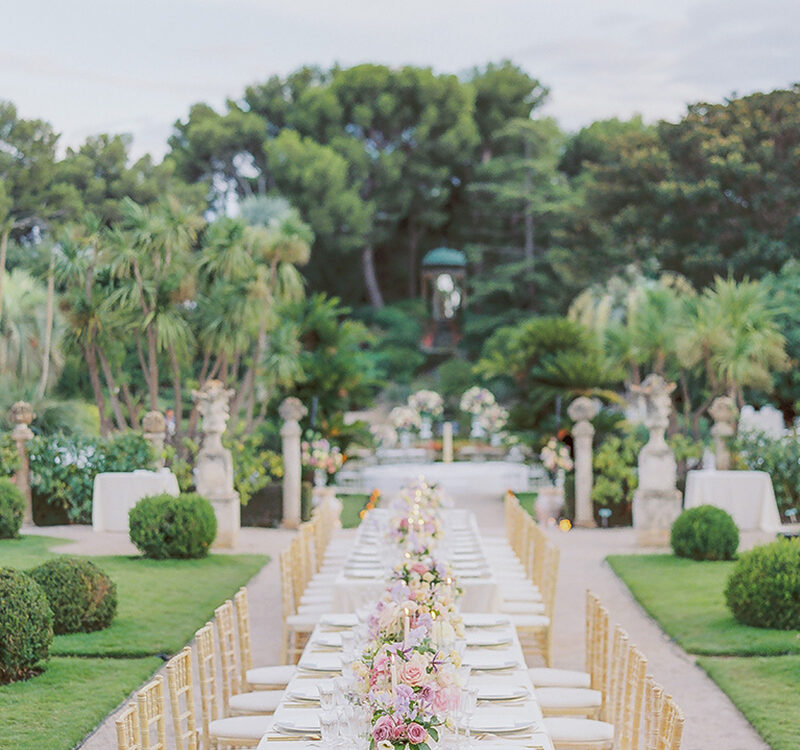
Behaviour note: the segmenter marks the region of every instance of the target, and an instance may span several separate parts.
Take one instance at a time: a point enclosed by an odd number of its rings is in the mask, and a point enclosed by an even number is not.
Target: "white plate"
[[[500,633],[490,630],[479,630],[473,629],[465,635],[467,646],[480,647],[489,647],[505,645],[511,642],[511,636],[507,633]]]
[[[484,706],[478,708],[470,722],[471,733],[487,733],[496,734],[522,731],[527,729],[531,729],[537,724],[536,720],[525,716],[524,712],[518,707],[506,707]]]
[[[462,664],[476,670],[499,670],[517,668],[521,666],[517,658],[513,652],[494,652],[490,651],[484,652],[480,651],[474,652],[467,651],[464,655]]]
[[[308,709],[287,709],[279,710],[275,715],[273,727],[275,731],[288,734],[314,734],[320,732],[319,709],[310,708]]]
[[[326,681],[320,681],[309,679],[299,679],[293,681],[286,691],[286,695],[290,700],[306,702],[319,702],[319,693],[318,686]]]
[[[358,620],[356,614],[346,613],[330,613],[322,615],[319,622],[324,626],[336,628],[351,628],[358,625]]]
[[[489,613],[462,613],[462,619],[465,627],[475,628],[507,626],[511,623],[508,616],[504,615]]]
[[[313,639],[313,645],[318,647],[327,648],[340,649],[342,646],[342,641],[340,633],[320,633]]]
[[[340,672],[342,667],[342,658],[340,654],[332,653],[317,653],[312,655],[304,655],[300,660],[297,666],[302,670],[314,672]]]
[[[519,684],[509,684],[509,679],[501,679],[486,676],[482,678],[470,677],[470,683],[478,688],[478,699],[492,701],[517,700],[530,697],[530,691],[525,685]]]

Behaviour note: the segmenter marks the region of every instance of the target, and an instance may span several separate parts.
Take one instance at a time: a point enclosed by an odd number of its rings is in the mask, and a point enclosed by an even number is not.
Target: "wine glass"
[[[323,746],[327,748],[334,748],[338,742],[339,737],[337,712],[334,710],[323,710],[320,714],[320,722],[321,738]]]
[[[477,708],[478,692],[478,688],[468,684],[461,692],[461,697],[460,706],[465,725],[465,740],[468,747],[471,742],[471,720],[475,713]]]
[[[336,705],[335,689],[334,682],[330,680],[326,680],[319,683],[317,688],[320,696],[320,704],[323,712],[333,710]]]

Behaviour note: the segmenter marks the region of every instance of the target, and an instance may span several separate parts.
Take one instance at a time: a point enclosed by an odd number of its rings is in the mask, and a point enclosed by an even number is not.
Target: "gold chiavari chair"
[[[120,715],[115,722],[117,741],[117,750],[142,750],[139,716],[137,704],[133,701]]]
[[[195,713],[195,708],[193,692],[192,651],[190,647],[186,647],[166,664],[167,681],[171,712],[173,723],[176,750],[197,750],[199,744]]]
[[[683,730],[685,721],[683,713],[672,697],[664,694],[663,687],[656,683],[651,674],[646,677],[645,700],[644,745],[645,750],[680,750]]]
[[[136,700],[139,714],[141,741],[142,750],[167,750],[164,696],[164,678],[158,675],[149,683],[137,692]]]
[[[295,577],[292,567],[293,563],[291,549],[280,553],[280,566],[281,570],[283,625],[282,650],[282,660],[286,663],[296,664],[310,635],[313,631],[319,618],[319,613],[298,612],[295,603],[295,597],[293,591]]]
[[[243,748],[256,747],[262,738],[272,727],[272,716],[240,716],[219,718],[220,703],[217,688],[216,659],[212,624],[208,623],[195,634],[198,664],[198,673],[202,712],[202,740],[204,750],[218,750],[222,748]],[[187,693],[187,698],[192,699],[191,695]]]
[[[248,597],[246,588],[242,587],[234,597],[238,639],[241,693],[256,690],[284,689],[295,675],[295,667],[291,665],[272,665],[256,667],[253,664]]]
[[[220,657],[222,697],[222,711],[224,715],[247,715],[272,714],[277,708],[283,696],[283,690],[267,690],[240,692],[241,679],[236,657],[233,603],[229,600],[215,610],[215,621],[218,638]]]

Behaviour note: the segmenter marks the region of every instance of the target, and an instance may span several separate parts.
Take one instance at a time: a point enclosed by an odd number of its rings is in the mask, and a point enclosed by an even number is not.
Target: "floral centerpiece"
[[[498,404],[494,403],[487,406],[480,415],[479,418],[482,427],[490,434],[493,444],[498,443],[502,435],[502,431],[508,420],[509,415],[507,410]]]
[[[540,454],[540,458],[545,468],[550,476],[551,480],[556,481],[560,472],[569,471],[573,468],[573,462],[571,458],[569,448],[564,444],[559,442],[556,437],[551,437],[541,450]]]
[[[326,477],[336,474],[347,459],[338,446],[332,445],[326,438],[318,438],[310,441],[302,441],[301,446],[301,459],[304,466],[314,469],[315,475],[315,484],[324,486]]]
[[[495,404],[496,400],[493,394],[488,389],[477,386],[473,386],[462,395],[460,402],[460,409],[465,412],[477,417],[480,417],[487,407]]]
[[[398,436],[396,429],[390,424],[375,424],[370,427],[370,433],[377,444],[381,447],[392,447],[397,444]]]
[[[403,405],[393,408],[389,415],[390,422],[399,433],[401,446],[407,449],[410,445],[410,435],[411,431],[419,430],[422,424],[422,420],[419,412],[407,405]]]
[[[442,397],[434,391],[430,390],[419,390],[408,397],[408,406],[419,413],[421,422],[420,429],[420,436],[423,440],[433,438],[432,423],[433,418],[440,416],[443,412],[444,403]]]

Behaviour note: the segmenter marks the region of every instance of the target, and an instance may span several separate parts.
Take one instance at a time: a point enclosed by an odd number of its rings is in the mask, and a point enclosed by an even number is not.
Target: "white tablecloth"
[[[688,471],[687,477],[684,507],[690,508],[705,504],[712,505],[728,512],[733,518],[740,530],[754,530],[777,531],[782,527],[770,476],[767,472],[751,471]]]
[[[166,468],[158,471],[112,472],[97,474],[94,481],[93,494],[92,524],[94,531],[128,532],[128,513],[143,497],[165,493],[176,496],[180,493],[176,476]]]

